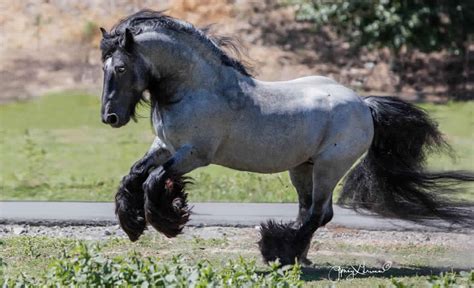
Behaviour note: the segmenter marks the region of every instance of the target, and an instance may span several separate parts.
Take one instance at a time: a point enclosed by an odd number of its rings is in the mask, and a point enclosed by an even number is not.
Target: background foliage
[[[298,5],[297,20],[312,21],[319,27],[323,25],[330,25],[340,35],[345,37],[358,47],[362,46],[373,47],[388,47],[397,53],[405,44],[407,48],[415,48],[427,52],[443,49],[449,49],[457,54],[463,54],[466,48],[466,42],[474,30],[474,1],[462,0],[439,0],[435,1],[419,0],[338,0],[334,1],[318,0],[289,0],[288,3]]]

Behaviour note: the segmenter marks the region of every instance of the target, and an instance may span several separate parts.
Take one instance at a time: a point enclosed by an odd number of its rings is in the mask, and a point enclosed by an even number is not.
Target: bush
[[[425,52],[429,52],[446,48],[458,54],[464,54],[469,35],[474,34],[474,1],[464,0],[441,0],[437,1],[421,0],[404,1],[392,0],[336,0],[332,1],[322,0],[285,0],[287,4],[297,5],[297,20],[312,21],[319,27],[323,25],[329,25],[334,28],[337,33],[352,42],[356,47],[365,46],[370,48],[379,46],[388,47],[397,52],[405,45],[408,49],[415,48]]]
[[[217,268],[207,261],[203,260],[195,264],[186,264],[179,256],[172,259],[170,263],[142,256],[136,253],[124,258],[122,257],[108,258],[101,254],[99,246],[90,246],[80,242],[71,253],[64,253],[61,259],[54,262],[44,276],[35,279],[23,274],[15,279],[4,278],[2,287],[36,287],[40,286],[53,287],[67,286],[72,287],[201,287],[301,287],[302,283],[300,279],[301,269],[298,265],[280,268],[277,263],[272,264],[269,272],[258,272],[254,261],[245,261],[242,257],[236,261],[229,261],[224,265]]]

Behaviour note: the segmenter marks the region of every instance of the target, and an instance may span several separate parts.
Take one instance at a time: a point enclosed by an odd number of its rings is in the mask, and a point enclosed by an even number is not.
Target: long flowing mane
[[[209,26],[203,29],[199,29],[190,23],[166,15],[161,11],[146,10],[142,10],[123,19],[114,25],[107,37],[103,38],[100,45],[103,57],[116,49],[127,28],[135,35],[150,31],[155,31],[160,28],[169,29],[178,32],[186,33],[195,37],[197,40],[206,45],[221,59],[222,64],[232,67],[244,75],[248,76],[252,76],[251,67],[239,58],[241,49],[236,40],[230,37],[222,37],[215,35],[211,35]],[[227,48],[235,52],[237,59],[231,56],[222,48]]]

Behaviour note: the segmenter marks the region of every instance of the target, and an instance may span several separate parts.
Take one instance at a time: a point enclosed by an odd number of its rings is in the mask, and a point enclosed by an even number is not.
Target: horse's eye
[[[121,73],[125,72],[126,68],[124,66],[120,66],[116,68],[116,71],[120,73]]]

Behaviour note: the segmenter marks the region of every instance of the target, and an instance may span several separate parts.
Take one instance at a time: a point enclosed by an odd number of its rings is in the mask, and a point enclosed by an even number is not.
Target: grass
[[[112,129],[100,123],[99,114],[100,105],[98,97],[76,92],[64,92],[49,95],[27,102],[18,102],[0,106],[0,200],[56,200],[111,201],[121,177],[127,173],[131,164],[145,153],[153,138],[152,130],[147,119],[142,119],[137,123],[131,123],[122,129]],[[191,201],[281,202],[293,202],[298,199],[286,173],[264,175],[237,171],[211,165],[205,168],[201,168],[191,173],[197,183],[189,190]],[[465,169],[474,170],[474,137],[473,120],[474,102],[466,103],[450,103],[446,105],[423,105],[440,123],[441,128],[457,153],[456,162],[446,156],[434,156],[429,160],[430,167],[444,170],[449,169]],[[142,115],[148,115],[147,109],[142,109]],[[474,185],[468,187],[472,193]]]
[[[437,258],[432,256],[432,250],[438,249],[420,246],[415,253],[426,258],[417,266],[413,266],[403,256],[411,252],[386,249],[384,257],[380,255],[380,245],[371,245],[379,251],[365,254],[358,254],[357,259],[347,257],[355,247],[339,247],[336,254],[318,257],[318,263],[323,263],[313,268],[287,267],[281,270],[275,265],[266,266],[260,261],[253,243],[247,241],[240,243],[223,238],[179,237],[175,240],[169,240],[155,233],[146,235],[138,242],[132,244],[122,238],[113,238],[103,241],[90,241],[32,236],[19,236],[0,239],[0,287],[3,278],[11,288],[17,284],[28,284],[33,287],[40,285],[94,287],[112,287],[129,285],[147,287],[147,282],[149,286],[198,287],[223,287],[226,283],[228,287],[296,287],[301,285],[307,287],[386,287],[454,287],[456,283],[468,287],[474,283],[473,272],[447,273],[438,276],[440,268],[430,268],[437,264]],[[334,267],[341,267],[349,270],[361,263],[366,264],[366,271],[376,271],[381,265],[370,258],[375,256],[379,258],[387,257],[408,268],[390,267],[383,273],[357,274],[351,277],[350,273],[334,274]],[[448,255],[457,252],[444,247]],[[449,268],[443,268],[442,271],[449,271]]]

